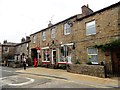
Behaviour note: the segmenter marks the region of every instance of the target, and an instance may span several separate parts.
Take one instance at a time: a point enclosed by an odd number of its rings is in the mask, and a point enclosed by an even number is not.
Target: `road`
[[[0,70],[2,74],[2,77],[0,79],[2,88],[96,88],[91,86],[81,84],[79,83],[74,82],[70,81],[65,78],[53,77],[49,76],[45,76],[33,74],[17,73],[14,71],[19,70],[24,68],[16,68],[4,67],[0,67]]]

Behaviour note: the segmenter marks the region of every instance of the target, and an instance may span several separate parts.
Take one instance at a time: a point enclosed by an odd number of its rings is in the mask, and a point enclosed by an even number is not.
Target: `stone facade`
[[[10,66],[8,65],[12,66],[13,63],[17,61],[21,62],[22,64],[22,57],[21,57],[23,53],[24,53],[26,57],[28,56],[29,58],[28,54],[29,56],[29,46],[30,38],[28,37],[26,37],[26,40],[24,39],[21,40],[21,43],[17,43],[7,42],[6,40],[2,43],[4,44],[0,44],[0,60],[3,60],[1,61],[5,64],[3,65],[7,65]]]
[[[73,64],[77,62],[78,61],[84,64],[85,64],[89,61],[88,57],[88,48],[97,45],[108,43],[113,40],[119,39],[120,37],[120,23],[119,25],[120,16],[119,12],[120,8],[120,2],[100,10],[96,12],[94,12],[86,6],[84,6],[84,7],[89,9],[85,9],[84,10],[82,6],[82,14],[76,15],[58,23],[54,25],[48,27],[42,30],[30,35],[30,41],[31,39],[29,51],[30,49],[29,55],[37,54],[32,58],[38,58],[41,62],[41,64]],[[97,59],[97,64],[99,64],[102,62],[104,62],[106,64],[107,68],[108,71],[112,72],[112,61],[110,51],[108,55],[106,57],[105,52],[104,52],[100,49],[98,49],[97,51],[97,55],[98,61]],[[95,21],[95,34],[89,35],[86,34],[87,30],[87,23],[92,22],[90,21]],[[64,25],[67,23],[70,29],[70,33],[65,34],[65,29]],[[51,31],[54,27],[55,29],[55,38],[51,38]],[[46,35],[46,39],[44,41],[43,38],[43,33],[44,31]],[[64,59],[61,63],[61,55],[63,55],[63,59]],[[37,52],[40,48],[40,52],[39,53]],[[55,60],[57,61],[54,61],[54,54],[55,56]],[[39,56],[40,54],[41,58],[39,58]],[[49,56],[49,60],[48,58]]]
[[[0,63],[2,60],[2,44],[0,44]]]
[[[119,6],[117,7],[112,7],[109,9],[107,9],[98,13],[96,13],[92,15],[78,21],[79,27],[77,35],[78,34],[77,36],[75,33],[74,40],[76,40],[77,46],[76,44],[76,48],[77,52],[76,51],[78,57],[77,57],[80,61],[85,62],[86,62],[87,58],[87,47],[92,47],[90,46],[98,45],[110,42],[110,41],[115,40],[120,38],[120,32],[118,26],[119,15],[118,13],[120,8]],[[109,69],[113,70],[112,69],[111,55],[105,56],[105,53],[103,51],[99,50],[98,51],[98,57],[99,63],[103,61],[104,62],[108,65]],[[96,21],[96,34],[94,35],[90,35],[88,36],[84,33],[86,33],[86,30],[85,23],[91,21],[94,20]],[[79,38],[81,39],[76,39]]]
[[[15,56],[14,57],[15,61],[18,61],[19,63],[23,63],[23,55],[26,55],[24,56],[29,57],[29,46],[30,38],[28,37],[25,38],[27,39],[22,38],[21,41],[21,43],[15,45]]]
[[[10,60],[14,60],[15,48],[16,43],[6,42],[2,44],[1,45],[1,53],[2,63],[3,61],[4,65],[8,65],[8,61]]]

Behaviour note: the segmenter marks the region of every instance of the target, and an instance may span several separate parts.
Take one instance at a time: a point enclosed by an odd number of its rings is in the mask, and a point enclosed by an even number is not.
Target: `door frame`
[[[53,56],[53,52],[56,52],[56,49],[52,49],[52,64],[55,64]]]
[[[119,68],[120,63],[119,59],[116,55],[118,54],[116,53],[120,53],[119,49],[120,51],[120,48],[116,48],[118,49],[115,49],[111,51],[112,59],[112,70],[113,74],[120,74],[120,66]]]

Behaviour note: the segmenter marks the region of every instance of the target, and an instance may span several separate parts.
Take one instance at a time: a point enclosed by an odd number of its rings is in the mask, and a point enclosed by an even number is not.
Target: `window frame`
[[[4,52],[4,53],[8,53],[9,51],[9,47],[5,47],[3,48]]]
[[[49,48],[46,48],[46,49],[42,49],[42,52],[43,52],[43,59],[42,62],[49,62],[52,61],[50,60],[50,49]],[[46,54],[46,51],[47,51],[47,54]],[[48,55],[48,56],[47,56]]]
[[[71,59],[72,55],[72,50],[69,49],[72,49],[73,43],[68,43],[70,44],[62,44],[60,48],[58,49],[60,50],[59,53],[60,54],[59,59],[59,63],[70,63],[71,64],[72,63]],[[62,53],[61,51],[62,49]],[[70,59],[70,60],[69,61],[69,59]]]
[[[91,35],[95,35],[96,33],[96,20],[93,20],[85,23],[86,27],[86,34],[87,36]],[[94,27],[94,31],[95,29],[94,33],[88,33],[88,29],[89,30],[92,25],[92,29]],[[95,23],[91,25],[88,25],[92,23]],[[93,25],[94,25],[95,26],[93,26]]]
[[[43,31],[42,34],[42,40],[45,41],[46,39],[46,31]]]
[[[56,28],[54,27],[55,28],[51,28],[51,37],[53,40],[56,36]],[[53,31],[54,31],[54,32],[53,33]]]
[[[71,24],[70,26],[69,22],[65,22],[67,23],[64,23],[63,27],[64,25],[64,35],[68,35],[71,34]],[[69,31],[69,32],[68,33],[68,31]]]
[[[99,64],[98,59],[98,49],[93,47],[88,47],[87,50],[87,57],[88,61],[89,61],[93,64]],[[89,56],[97,56],[97,60],[95,61],[91,61],[89,58]],[[95,54],[91,54],[89,53],[89,49],[96,49],[96,53]],[[96,61],[97,61],[97,62],[96,63]]]
[[[36,43],[36,34],[34,34],[33,37],[33,43]]]
[[[27,43],[26,43],[26,48],[27,52],[29,48],[29,44]]]

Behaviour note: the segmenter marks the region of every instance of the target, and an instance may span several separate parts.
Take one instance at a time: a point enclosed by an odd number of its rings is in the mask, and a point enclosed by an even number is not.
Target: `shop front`
[[[73,43],[69,43],[67,44],[60,45],[62,46],[59,48],[59,53],[58,64],[72,64],[72,55]]]
[[[59,66],[59,65],[63,64],[67,65],[65,64],[72,64],[72,55],[73,43],[70,43],[66,44],[58,45],[54,46],[50,46],[41,48],[42,56],[41,60],[42,58],[42,65],[49,65],[54,66],[55,65]]]
[[[45,47],[41,48],[42,50],[42,65],[49,65],[51,62],[50,51],[49,47]]]

